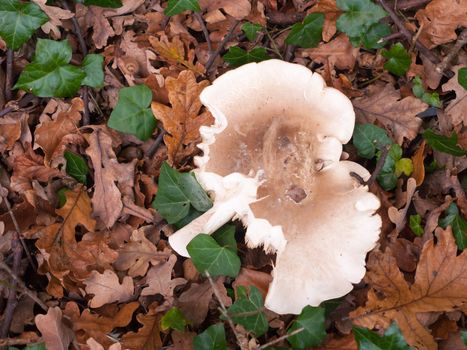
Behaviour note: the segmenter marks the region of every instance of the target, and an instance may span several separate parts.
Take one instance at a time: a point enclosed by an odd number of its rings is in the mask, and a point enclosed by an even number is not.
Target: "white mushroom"
[[[356,163],[340,160],[342,144],[348,142],[352,135],[355,117],[351,103],[348,98],[337,90],[326,86],[321,76],[302,66],[277,60],[269,60],[264,62],[248,64],[224,74],[202,92],[200,99],[215,117],[215,125],[200,129],[203,141],[199,146],[205,153],[195,159],[197,180],[214,198],[214,205],[210,210],[171,236],[169,241],[174,250],[184,256],[189,256],[185,246],[200,232],[210,234],[233,218],[238,218],[247,226],[246,241],[249,247],[263,246],[265,250],[278,253],[272,280],[265,302],[267,308],[281,314],[288,313],[299,314],[306,305],[319,305],[322,301],[346,295],[364,275],[366,253],[374,247],[380,233],[381,219],[375,212],[379,207],[379,199],[349,174],[353,172],[368,180],[368,171]]]

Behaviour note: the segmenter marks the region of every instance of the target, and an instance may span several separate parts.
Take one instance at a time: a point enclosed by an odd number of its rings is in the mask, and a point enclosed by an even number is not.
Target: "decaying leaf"
[[[122,302],[126,301],[132,297],[134,293],[134,287],[133,280],[130,276],[125,276],[120,284],[118,276],[111,270],[105,270],[103,274],[98,273],[97,271],[93,271],[90,277],[83,281],[86,286],[86,292],[94,295],[88,305],[93,308],[97,308],[103,305],[117,301]]]
[[[49,18],[48,22],[41,26],[41,29],[46,33],[50,33],[54,39],[59,39],[61,36],[60,29],[63,25],[62,20],[66,20],[71,18],[75,15],[71,11],[55,6],[50,6],[46,4],[48,0],[32,0],[32,2],[36,3],[46,14]]]
[[[35,322],[37,327],[41,333],[45,344],[48,350],[63,350],[68,348],[74,338],[74,333],[69,326],[65,325],[63,321],[62,312],[59,307],[50,307],[46,315],[39,314],[35,318]]]
[[[125,349],[136,350],[144,349],[147,350],[157,350],[162,348],[162,341],[160,337],[160,319],[163,315],[155,310],[157,305],[154,305],[150,307],[148,312],[138,314],[136,317],[138,321],[143,326],[136,332],[127,332],[122,338],[122,344]]]
[[[446,83],[442,86],[442,92],[454,91],[456,95],[455,99],[449,102],[448,106],[445,109],[445,114],[448,119],[450,124],[455,128],[459,127],[462,123],[466,126],[466,115],[465,111],[467,110],[467,90],[462,87],[458,82],[459,71],[463,66],[456,66],[451,69],[455,72],[455,75]]]
[[[371,85],[368,89],[366,97],[357,98],[352,101],[354,106],[358,122],[363,123],[374,123],[376,120],[385,126],[398,144],[402,144],[404,138],[411,140],[416,137],[422,121],[416,115],[426,109],[428,105],[417,98],[409,96],[401,99],[400,91],[396,90],[391,83],[383,86],[379,85]]]
[[[416,180],[413,178],[409,178],[407,182],[406,199],[406,204],[404,208],[398,210],[396,207],[390,207],[388,210],[388,214],[389,218],[396,226],[396,232],[398,233],[402,231],[407,221],[407,213],[413,196],[415,192],[416,186]]]
[[[202,105],[199,99],[199,95],[204,88],[210,84],[205,80],[197,83],[193,72],[189,71],[184,71],[179,74],[177,79],[170,77],[166,79],[166,86],[169,92],[169,98],[171,107],[155,102],[152,103],[151,107],[156,119],[161,120],[165,129],[168,134],[164,136],[164,141],[168,149],[169,162],[172,164],[182,164],[186,158],[196,153],[195,144],[200,141],[199,127],[203,125],[209,125],[213,123],[213,119],[211,115],[208,111],[201,112]]]
[[[423,141],[422,142],[415,153],[412,157],[412,161],[414,170],[413,171],[412,176],[416,181],[416,185],[419,186],[423,183],[425,176],[425,168],[424,164],[425,154],[425,147],[426,143],[427,142]]]
[[[312,13],[323,13],[325,17],[325,21],[323,27],[322,36],[324,41],[329,42],[336,32],[336,21],[339,16],[342,12],[337,6],[335,0],[320,0],[307,12]]]
[[[377,250],[371,254],[368,263],[368,270],[365,280],[371,287],[368,293],[368,300],[365,306],[357,309],[350,315],[355,324],[371,328],[386,328],[395,319],[408,343],[417,349],[426,349],[433,350],[437,349],[437,345],[429,331],[422,325],[417,317],[419,313],[451,311],[456,310],[467,302],[467,251],[456,257],[457,247],[451,229],[449,228],[445,230],[437,229],[436,234],[437,240],[436,244],[434,238],[426,242],[423,248],[417,268],[414,283],[410,286],[398,268],[396,262],[389,249],[384,253]]]

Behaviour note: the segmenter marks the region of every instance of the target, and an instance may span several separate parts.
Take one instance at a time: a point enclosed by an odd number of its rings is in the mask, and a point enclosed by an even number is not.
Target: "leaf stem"
[[[6,66],[5,87],[5,97],[7,101],[11,101],[13,97],[12,93],[13,69],[13,65],[14,53],[12,49],[8,49],[7,51],[6,60]]]

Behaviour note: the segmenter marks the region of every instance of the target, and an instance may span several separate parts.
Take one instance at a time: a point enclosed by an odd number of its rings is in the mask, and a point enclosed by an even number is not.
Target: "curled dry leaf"
[[[467,303],[467,251],[457,256],[457,247],[450,227],[445,230],[438,228],[436,232],[437,242],[433,238],[426,242],[423,248],[417,268],[414,283],[410,286],[405,279],[389,249],[385,253],[376,251],[371,254],[367,265],[368,271],[364,279],[370,286],[367,303],[350,314],[355,324],[370,328],[387,328],[394,319],[397,323],[408,343],[416,349],[424,349],[433,350],[437,349],[437,344],[427,329],[422,325],[417,317],[419,313],[453,311]]]
[[[208,111],[201,112],[202,105],[199,99],[199,95],[204,88],[210,84],[206,79],[197,84],[193,71],[184,71],[179,74],[177,79],[170,77],[166,79],[166,86],[169,92],[169,98],[171,107],[155,102],[152,103],[151,107],[156,119],[161,120],[167,133],[164,137],[164,141],[167,147],[169,160],[170,164],[182,164],[186,159],[198,151],[194,146],[200,139],[199,128],[203,125],[209,125],[213,123],[213,119],[211,115]]]
[[[114,302],[123,302],[129,300],[134,294],[134,288],[133,279],[127,275],[123,279],[122,284],[120,284],[118,276],[111,270],[105,270],[103,275],[96,271],[92,271],[91,276],[82,282],[86,285],[85,291],[90,294],[94,294],[94,296],[89,303],[90,308],[97,308],[103,305]]]
[[[246,17],[250,14],[251,10],[251,4],[249,0],[239,0],[235,1],[227,0],[199,0],[200,7],[204,10],[208,10],[208,16],[210,12],[215,11],[222,9],[229,15],[233,17],[238,20],[240,20]]]
[[[352,101],[354,106],[358,122],[363,123],[374,123],[376,120],[386,127],[394,139],[398,144],[402,144],[404,138],[412,140],[417,136],[422,120],[416,116],[427,108],[427,104],[416,98],[411,96],[401,99],[400,91],[396,90],[392,84],[386,84],[385,86],[377,85],[371,85],[368,89],[365,97],[356,98]]]
[[[413,169],[412,177],[415,179],[417,187],[421,185],[423,183],[425,176],[425,168],[424,164],[425,154],[425,147],[426,143],[424,139],[412,157]]]
[[[337,19],[342,12],[336,5],[336,0],[320,0],[307,12],[312,13],[323,13],[325,17],[322,34],[323,40],[326,42],[330,41],[336,32],[336,23]]]
[[[63,323],[62,312],[59,307],[50,307],[46,315],[39,314],[35,318],[35,322],[37,327],[41,333],[45,344],[48,350],[67,350],[74,338],[74,333],[68,326]]]
[[[41,26],[41,28],[46,34],[50,34],[55,39],[61,38],[60,27],[63,27],[63,23],[62,20],[66,20],[72,18],[74,15],[74,13],[68,10],[66,10],[56,6],[50,6],[46,5],[47,0],[32,0],[32,2],[36,3],[46,14],[49,18],[48,22]]]
[[[147,349],[161,349],[163,344],[160,335],[160,321],[162,314],[156,311],[156,305],[152,305],[147,312],[138,314],[136,317],[137,321],[143,326],[135,332],[129,332],[124,335],[121,340],[124,349],[134,350]]]
[[[406,203],[405,207],[399,210],[393,206],[388,209],[388,214],[389,218],[396,226],[396,231],[397,233],[401,232],[404,228],[407,220],[407,213],[410,206],[411,201],[417,187],[415,178],[409,178],[407,182]]]
[[[115,36],[115,32],[108,20],[103,14],[105,10],[104,8],[96,6],[85,6],[81,4],[76,4],[76,16],[78,20],[82,27],[86,30],[92,28],[93,31],[92,36],[92,40],[94,44],[97,49],[101,49],[106,46],[109,38]]]

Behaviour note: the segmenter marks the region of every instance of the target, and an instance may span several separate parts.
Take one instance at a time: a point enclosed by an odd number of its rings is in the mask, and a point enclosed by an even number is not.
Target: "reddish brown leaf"
[[[35,322],[37,327],[41,333],[45,344],[48,350],[62,350],[67,349],[74,338],[74,334],[70,328],[63,323],[62,312],[59,307],[50,307],[46,315],[39,314],[35,318]]]

